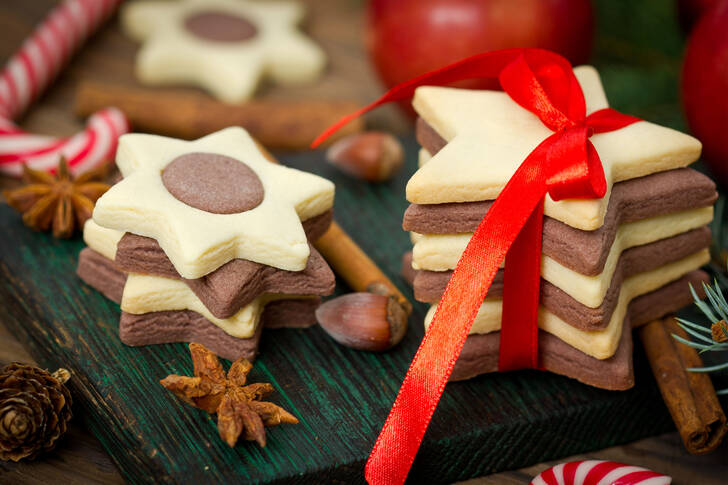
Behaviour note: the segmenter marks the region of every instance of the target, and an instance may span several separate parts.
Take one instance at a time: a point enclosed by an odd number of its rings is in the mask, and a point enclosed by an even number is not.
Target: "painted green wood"
[[[266,449],[245,442],[230,450],[218,437],[214,421],[203,412],[181,403],[157,383],[169,373],[190,374],[191,365],[185,344],[172,344],[141,348],[127,348],[117,339],[119,308],[79,281],[74,273],[78,253],[84,244],[79,239],[63,242],[27,230],[7,206],[1,205],[0,216],[0,317],[43,365],[53,368],[62,365],[72,371],[77,415],[100,440],[131,483],[273,483],[362,482],[363,465],[391,405],[421,336],[425,305],[416,303],[409,334],[398,348],[385,354],[364,353],[338,346],[319,329],[266,331],[251,380],[272,382],[278,390],[273,399],[300,418],[301,424],[271,429]],[[410,476],[412,483],[449,482],[627,442],[673,428],[640,347],[636,345],[635,365],[637,386],[628,392],[612,392],[591,388],[566,378],[530,370],[483,377],[447,386]],[[596,60],[614,108],[681,129],[683,123],[675,100],[682,42],[668,1],[652,0],[637,2],[598,1],[600,24]],[[336,218],[411,299],[411,291],[399,276],[400,256],[411,246],[399,223],[405,207],[404,186],[415,165],[416,145],[407,139],[408,168],[390,184],[369,185],[344,177],[322,162],[320,153],[281,157],[288,165],[322,174],[337,183]]]

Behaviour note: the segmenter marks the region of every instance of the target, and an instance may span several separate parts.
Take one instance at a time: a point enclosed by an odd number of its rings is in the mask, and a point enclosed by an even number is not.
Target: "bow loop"
[[[527,54],[522,54],[503,68],[499,76],[499,80],[504,91],[517,103],[525,109],[533,113],[550,129],[556,132],[577,125],[585,119],[585,103],[581,89],[567,61],[556,59],[542,59],[532,56],[530,60]]]
[[[585,119],[585,123],[592,129],[594,133],[604,133],[620,129],[634,123],[641,121],[639,118],[621,113],[611,108],[605,108],[592,113]]]

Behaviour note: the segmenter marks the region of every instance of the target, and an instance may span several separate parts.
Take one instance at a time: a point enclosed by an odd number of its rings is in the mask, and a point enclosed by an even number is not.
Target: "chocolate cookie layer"
[[[218,355],[231,361],[243,357],[251,361],[256,357],[262,328],[301,328],[310,326],[316,323],[315,310],[320,304],[320,298],[295,300],[280,300],[267,304],[262,313],[260,322],[253,337],[246,339],[232,337],[197,313],[188,310],[155,312],[139,315],[122,312],[119,327],[120,340],[127,345],[138,346],[180,342],[195,342],[203,344]]]
[[[702,227],[676,236],[626,250],[621,255],[603,302],[598,308],[590,308],[580,303],[559,288],[545,280],[541,279],[540,301],[543,306],[566,322],[577,328],[588,331],[603,329],[609,322],[618,301],[622,282],[630,276],[655,269],[693,254],[709,246],[711,242],[711,233],[709,227]],[[416,300],[434,303],[440,300],[453,271],[441,272],[423,271],[416,271],[413,284]],[[498,271],[486,298],[501,298],[503,293],[503,269]]]
[[[593,358],[570,346],[547,332],[539,331],[539,351],[540,365],[546,370],[573,378],[592,386],[613,390],[623,390],[632,387],[634,383],[632,363],[632,337],[630,329],[675,311],[693,301],[688,285],[700,288],[701,282],[708,281],[708,275],[701,271],[693,271],[682,278],[659,289],[639,297],[632,301],[629,306],[617,352],[609,359],[601,360]],[[451,376],[450,381],[464,380],[486,373],[498,371],[499,331],[487,334],[473,335],[468,337]]]
[[[447,141],[437,133],[437,131],[433,128],[422,118],[418,117],[416,121],[415,131],[417,142],[432,155],[434,155],[447,145]]]
[[[266,328],[276,329],[281,328],[306,328],[315,325],[317,322],[315,315],[316,309],[320,306],[321,298],[304,298],[302,299],[295,299],[279,300],[271,302],[265,305],[261,320],[262,325]]]
[[[84,282],[101,293],[107,298],[119,304],[120,304],[127,275],[117,268],[112,261],[90,248],[86,247],[80,251],[76,273]]]
[[[551,217],[544,217],[543,228],[542,252],[563,265],[581,274],[592,276],[601,273],[618,230],[620,224],[681,211],[711,206],[717,198],[715,184],[703,174],[688,168],[658,173],[614,184],[603,226],[595,231],[581,231]],[[402,227],[406,230],[426,234],[452,234],[473,232],[491,205],[492,201],[422,205],[411,204],[405,213]]]
[[[126,233],[118,243],[115,262],[122,271],[155,275],[183,280],[215,317],[228,318],[263,293],[275,293],[325,296],[333,292],[335,285],[335,277],[327,263],[313,247],[305,269],[299,272],[286,271],[246,260],[236,259],[229,262],[202,278],[190,280],[181,277],[157,242],[153,239]],[[331,210],[302,223],[311,240],[315,240],[327,230],[331,222]]]
[[[155,312],[139,315],[122,312],[119,327],[119,338],[125,344],[131,346],[140,346],[182,342],[194,342],[202,344],[221,357],[230,360],[234,360],[243,357],[250,361],[255,360],[263,326],[259,324],[253,337],[245,339],[233,337],[229,335],[199,314],[188,310]]]

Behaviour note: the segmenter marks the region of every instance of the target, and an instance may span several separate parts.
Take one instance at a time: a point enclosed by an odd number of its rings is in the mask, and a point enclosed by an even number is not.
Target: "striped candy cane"
[[[23,113],[33,101],[40,96],[75,51],[111,14],[122,0],[65,0],[55,8],[9,60],[0,75],[0,172],[17,176],[22,173],[22,165],[26,163],[33,168],[50,170],[55,167],[60,156],[65,156],[72,171],[78,173],[99,165],[113,157],[118,137],[129,130],[127,121],[121,112],[112,107],[95,113],[88,121],[85,130],[69,138],[55,138],[31,134],[20,129],[11,121]]]
[[[557,465],[546,470],[532,480],[531,485],[667,485],[671,484],[672,478],[643,468],[609,461],[593,460],[587,461],[578,461]]]

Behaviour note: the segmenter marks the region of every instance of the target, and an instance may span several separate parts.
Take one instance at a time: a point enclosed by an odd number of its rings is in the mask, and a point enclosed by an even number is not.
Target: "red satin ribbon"
[[[555,200],[578,198],[602,198],[607,190],[601,160],[588,138],[593,134],[616,130],[640,120],[606,108],[587,116],[583,93],[568,61],[554,52],[537,49],[511,49],[476,55],[396,86],[374,103],[344,118],[314,141],[313,148],[346,123],[382,104],[411,97],[417,87],[425,85],[443,85],[464,79],[497,78],[503,89],[515,102],[535,115],[554,133],[539,144],[521,164],[481,221],[453,272],[430,325],[405,377],[397,397],[366,465],[365,476],[371,484],[400,484],[404,482],[435,409],[467,337],[473,322],[502,261],[506,258],[499,357],[499,371],[538,367],[538,313],[543,207],[546,192]]]

